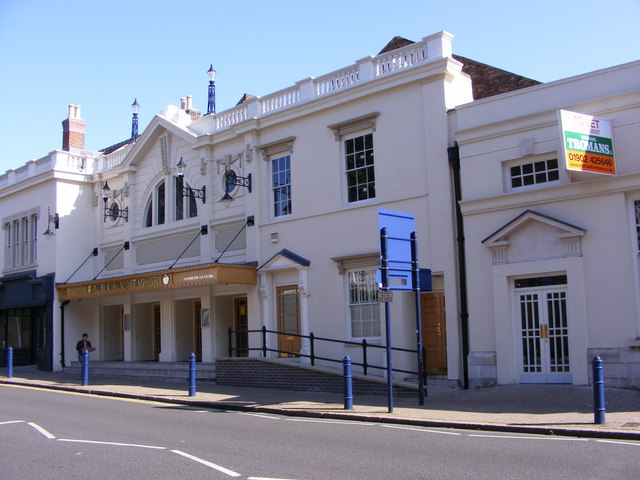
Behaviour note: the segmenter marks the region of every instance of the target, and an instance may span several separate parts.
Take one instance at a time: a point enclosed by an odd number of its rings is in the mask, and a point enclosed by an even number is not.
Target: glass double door
[[[516,288],[515,295],[516,309],[519,331],[520,357],[520,383],[572,383],[572,378],[569,351],[569,338],[567,308],[567,292],[566,287],[544,285],[526,288],[535,282],[528,281],[523,284],[524,288]]]
[[[7,349],[11,346],[13,353],[13,366],[38,364],[43,369],[47,368],[47,358],[51,356],[46,347],[50,347],[47,341],[47,322],[46,311],[44,307],[29,307],[27,308],[17,308],[5,310],[0,310],[0,365],[5,366],[7,359]]]

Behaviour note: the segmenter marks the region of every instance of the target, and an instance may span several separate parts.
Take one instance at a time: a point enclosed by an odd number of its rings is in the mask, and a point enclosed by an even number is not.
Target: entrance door
[[[202,334],[201,311],[201,301],[196,301],[194,305],[194,348],[197,362],[202,362]]]
[[[295,357],[300,351],[301,345],[300,332],[300,320],[299,291],[297,285],[287,286],[277,287],[277,303],[278,343],[279,357]]]
[[[445,309],[445,301],[443,292],[422,293],[420,297],[421,307],[422,337],[422,343],[425,350],[426,360],[426,373],[432,375],[447,375],[447,367],[446,334]]]
[[[154,350],[154,361],[159,361],[159,357],[161,350],[161,319],[160,304],[153,304],[154,338],[154,344],[153,342]]]
[[[248,338],[248,326],[247,303],[246,297],[241,298],[236,298],[234,304],[235,315],[234,316],[235,344],[236,357],[247,357],[249,345]]]
[[[8,347],[13,348],[13,363],[15,366],[28,365],[32,365],[36,363],[35,347],[34,342],[34,324],[38,309],[26,308],[19,308],[0,311],[0,340],[2,347],[3,365],[6,365],[6,352]]]
[[[518,280],[516,286],[516,305],[520,334],[521,356],[521,364],[520,383],[572,383],[572,376],[570,369],[568,324],[567,319],[567,288],[544,286],[530,288],[518,288]],[[566,284],[566,276],[561,277],[542,277],[546,279],[553,278],[563,278]],[[528,284],[537,279],[525,279]]]

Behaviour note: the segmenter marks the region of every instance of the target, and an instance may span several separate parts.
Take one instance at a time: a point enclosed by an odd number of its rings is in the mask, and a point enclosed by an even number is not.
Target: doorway
[[[234,321],[235,341],[235,351],[237,357],[248,357],[249,348],[248,331],[247,297],[243,297],[234,299]]]
[[[123,325],[124,309],[122,305],[113,305],[103,307],[102,320],[102,345],[100,358],[105,361],[122,361],[124,350],[124,330]]]
[[[425,351],[426,373],[429,375],[447,375],[447,369],[446,328],[445,309],[445,301],[444,292],[430,292],[420,294],[421,310],[422,336],[422,344]]]
[[[153,307],[153,358],[155,362],[159,361],[159,357],[161,352],[161,310],[159,304],[154,304]]]
[[[284,286],[277,287],[276,291],[277,301],[277,320],[278,340],[278,349],[280,357],[297,357],[301,349],[300,328],[300,313],[299,290],[297,285]]]
[[[39,312],[44,309],[36,307],[37,308],[19,308],[4,310],[0,310],[0,343],[2,347],[2,366],[6,365],[7,354],[6,353],[9,346],[13,351],[13,365],[19,366],[24,365],[32,365],[36,363],[36,350],[37,342],[35,336],[37,330],[35,327],[36,319],[43,316]]]
[[[201,307],[201,302],[197,300],[194,304],[194,352],[196,356],[196,361],[201,363],[202,359],[202,336]]]
[[[566,276],[541,277],[516,280],[515,287],[516,320],[518,324],[520,351],[520,383],[572,383],[572,375],[570,366],[567,298]]]

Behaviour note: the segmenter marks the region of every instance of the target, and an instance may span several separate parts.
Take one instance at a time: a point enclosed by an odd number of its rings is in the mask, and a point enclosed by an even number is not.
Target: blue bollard
[[[352,366],[350,358],[346,355],[343,360],[344,382],[344,409],[351,410],[353,407],[352,378]]]
[[[8,347],[7,352],[7,378],[12,378],[13,376],[13,351],[12,347]]]
[[[190,353],[189,358],[189,396],[196,396],[196,357],[195,353]]]
[[[85,350],[82,355],[81,372],[81,376],[82,386],[86,386],[88,385],[89,375],[89,354],[87,350]]]
[[[603,367],[603,361],[598,355],[592,359],[593,375],[594,401],[594,424],[605,424],[605,399],[604,390]]]

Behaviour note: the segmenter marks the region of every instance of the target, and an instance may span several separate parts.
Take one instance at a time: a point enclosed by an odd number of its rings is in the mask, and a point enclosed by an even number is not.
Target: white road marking
[[[545,436],[523,436],[505,435],[473,434],[468,434],[469,437],[489,438],[504,439],[513,439],[536,440],[559,441],[579,441],[584,442],[589,441],[589,439],[570,437],[561,437],[553,436],[555,437]]]
[[[23,420],[16,420],[12,421],[8,421],[0,422],[0,425],[14,424],[19,423],[27,423]]]
[[[115,442],[97,441],[86,440],[68,439],[58,439],[58,441],[62,442],[81,443],[90,444],[107,445],[129,447],[141,448],[161,450],[166,450],[166,447],[155,446],[124,443]]]
[[[265,414],[254,413],[240,412],[236,412],[242,415],[257,417],[271,419],[279,420],[280,418],[281,417],[272,416]]]
[[[246,480],[296,480],[294,479],[285,479],[281,478],[263,477],[248,477],[248,479]]]
[[[438,434],[451,435],[457,436],[462,435],[461,433],[453,432],[441,431],[426,429],[427,428],[408,427],[393,425],[381,425],[386,428],[391,428],[405,430],[434,433]]]
[[[640,443],[636,442],[615,441],[613,441],[615,440],[596,440],[596,442],[602,443],[606,443],[624,445],[630,445],[640,447]]]
[[[334,420],[315,420],[311,419],[291,418],[286,418],[287,421],[299,422],[314,423],[336,424],[345,425],[367,425],[372,426],[377,424],[365,422],[350,421]]]
[[[213,463],[178,450],[171,450],[171,452],[175,453],[184,457],[195,461],[210,468],[214,469],[229,476],[233,477],[237,477],[242,476],[238,473],[220,466]]]
[[[43,428],[36,424],[29,421],[28,425],[29,425],[35,429],[47,438],[50,439],[56,439],[56,437],[52,434]]]

